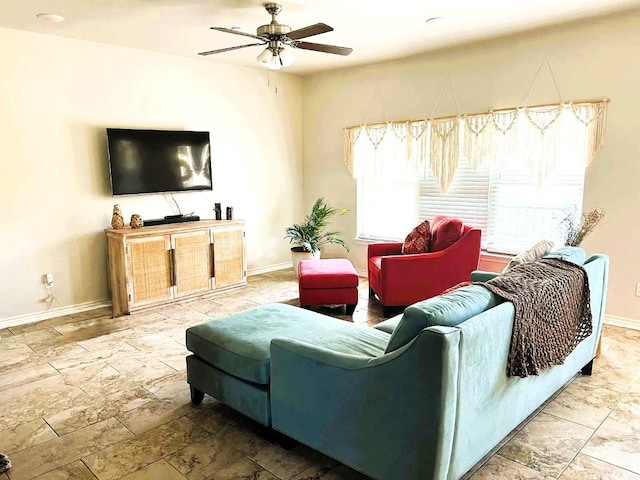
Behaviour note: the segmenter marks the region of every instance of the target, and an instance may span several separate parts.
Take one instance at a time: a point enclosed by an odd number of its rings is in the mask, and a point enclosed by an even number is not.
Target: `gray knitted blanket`
[[[557,259],[543,259],[539,261],[522,264],[481,284],[498,296],[513,303],[515,308],[515,315],[506,375],[524,377],[531,375],[538,375],[540,370],[561,364],[579,343],[592,333],[592,320],[588,276],[582,267],[566,261]]]

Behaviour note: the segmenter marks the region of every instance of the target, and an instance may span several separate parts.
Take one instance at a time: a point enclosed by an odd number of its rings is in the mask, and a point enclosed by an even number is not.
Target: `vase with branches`
[[[592,211],[581,214],[579,217],[573,213],[567,215],[561,222],[565,232],[565,245],[570,246],[579,246],[586,236],[593,231],[605,216],[604,211],[598,208],[597,208]]]

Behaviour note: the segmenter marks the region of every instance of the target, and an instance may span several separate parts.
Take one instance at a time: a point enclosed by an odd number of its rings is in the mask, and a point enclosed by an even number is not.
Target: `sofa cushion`
[[[187,349],[206,362],[231,375],[254,383],[266,385],[270,383],[270,343],[273,338],[289,338],[319,346],[342,353],[372,357],[383,355],[391,335],[381,331],[347,322],[314,312],[285,304],[268,304],[188,328],[186,334],[186,343]]]
[[[392,334],[395,329],[401,321],[403,315],[400,314],[393,317],[383,321],[373,326],[377,329],[387,333]]]
[[[544,256],[544,258],[554,258],[564,260],[576,264],[580,266],[584,265],[586,258],[585,250],[579,247],[571,246],[564,246],[557,249],[553,250]]]
[[[512,268],[523,263],[532,262],[542,258],[552,250],[554,246],[554,242],[547,240],[542,240],[527,250],[513,257],[505,267],[502,272],[503,274]]]
[[[430,251],[431,234],[430,223],[427,219],[414,228],[406,237],[403,244],[402,249],[402,254],[415,254],[426,253]]]
[[[487,289],[479,285],[470,285],[414,304],[406,308],[398,325],[394,330],[385,352],[391,352],[407,344],[425,328],[436,325],[447,326],[455,326],[484,311],[495,306],[498,301],[497,297]]]
[[[443,250],[450,246],[461,238],[464,233],[464,226],[461,220],[455,218],[444,216],[435,216],[431,225],[431,246],[430,251],[434,252]]]
[[[469,281],[463,281],[453,286],[448,288],[442,292],[444,294],[452,292],[460,288],[462,288],[466,286],[472,285],[473,282]]]

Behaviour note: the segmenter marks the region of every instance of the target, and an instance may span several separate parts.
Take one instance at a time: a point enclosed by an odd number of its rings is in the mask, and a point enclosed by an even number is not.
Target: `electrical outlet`
[[[43,276],[44,283],[48,285],[53,283],[53,275],[52,273],[48,273]]]
[[[637,283],[636,288],[635,295],[638,297],[640,297],[640,283]]]

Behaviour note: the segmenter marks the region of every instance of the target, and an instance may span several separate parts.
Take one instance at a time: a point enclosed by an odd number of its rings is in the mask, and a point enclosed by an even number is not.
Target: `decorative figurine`
[[[232,220],[233,218],[233,207],[229,206],[227,207],[226,208],[226,219],[228,220]]]
[[[222,214],[221,203],[216,203],[214,204],[215,218],[217,220],[221,220],[222,218]]]
[[[140,215],[138,214],[133,214],[131,218],[130,225],[132,229],[141,228],[143,225],[143,221]]]
[[[122,229],[125,225],[123,217],[121,212],[120,207],[117,203],[113,208],[113,211],[111,223],[112,228],[117,229]]]

